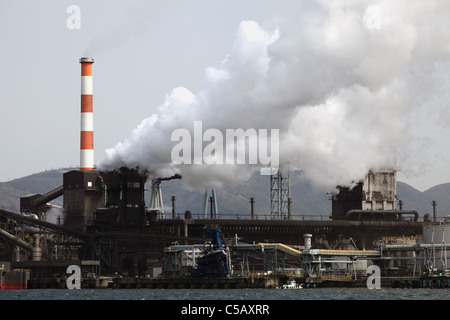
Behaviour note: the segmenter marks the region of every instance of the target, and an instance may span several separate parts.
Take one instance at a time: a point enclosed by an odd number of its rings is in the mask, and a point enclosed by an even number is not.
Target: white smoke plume
[[[420,172],[423,165],[411,155],[427,142],[416,126],[421,115],[435,114],[436,128],[448,127],[449,117],[446,107],[450,97],[449,90],[450,18],[450,1],[414,1],[317,1],[305,2],[304,8],[295,19],[281,22],[275,27],[265,27],[253,21],[243,21],[238,28],[235,41],[224,61],[217,66],[208,68],[205,73],[205,88],[196,94],[183,87],[175,88],[153,115],[142,121],[127,139],[106,151],[105,159],[98,165],[100,170],[112,170],[121,166],[146,168],[155,176],[167,176],[179,171],[188,185],[203,187],[214,182],[237,183],[247,181],[256,166],[238,165],[177,165],[172,162],[171,151],[176,142],[171,141],[171,133],[178,128],[186,128],[192,132],[194,121],[202,121],[203,129],[280,129],[280,164],[301,169],[307,179],[326,190],[363,178],[369,169],[392,168],[399,162],[403,171]]]

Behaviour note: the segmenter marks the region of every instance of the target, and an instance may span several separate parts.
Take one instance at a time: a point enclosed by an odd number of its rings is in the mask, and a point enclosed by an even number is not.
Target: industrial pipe
[[[387,215],[391,217],[394,216],[398,215],[402,217],[402,219],[404,215],[411,215],[415,216],[413,221],[418,221],[418,212],[414,210],[404,210],[400,211],[396,210],[349,210],[345,215],[345,220],[354,220],[359,221],[364,220],[362,216],[370,214],[378,217],[380,216]],[[394,221],[397,221],[401,219],[396,218],[398,219],[394,219]]]

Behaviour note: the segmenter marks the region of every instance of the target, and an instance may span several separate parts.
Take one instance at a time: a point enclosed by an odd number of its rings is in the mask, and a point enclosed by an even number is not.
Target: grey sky
[[[164,102],[165,96],[172,88],[182,85],[194,91],[201,89],[205,68],[224,59],[231,44],[240,21],[247,19],[266,20],[278,14],[288,14],[299,7],[296,1],[287,1],[281,7],[274,1],[268,1],[262,4],[258,1],[208,1],[204,0],[180,1],[50,1],[0,1],[0,35],[2,51],[0,65],[0,94],[2,101],[0,123],[1,132],[2,166],[0,170],[0,182],[48,169],[79,165],[79,121],[80,71],[79,58],[86,55],[94,57],[94,137],[97,162],[103,155],[103,151],[127,137],[133,128],[154,112],[156,107]],[[70,4],[77,4],[81,10],[81,30],[69,30],[65,24],[70,15],[65,12]]]
[[[144,119],[153,114],[173,88],[183,86],[195,93],[203,89],[206,68],[220,65],[232,47],[240,23],[244,20],[253,20],[264,26],[275,26],[281,21],[295,19],[305,6],[305,2],[294,0],[276,1],[272,0],[218,1],[207,0],[121,1],[46,1],[2,0],[0,4],[0,38],[1,42],[0,77],[1,114],[0,119],[0,142],[1,154],[0,181],[6,181],[45,170],[79,165],[80,95],[80,56],[91,56],[95,59],[94,70],[94,143],[96,164],[104,157],[104,152],[129,136],[130,132]],[[430,110],[421,109],[410,116],[424,148],[411,147],[411,157],[417,157],[428,164],[414,171],[413,165],[400,163],[398,179],[422,190],[450,180],[450,162],[447,144],[449,113],[431,116]],[[72,4],[79,6],[81,13],[81,29],[69,30],[66,24],[69,14],[65,11]],[[448,75],[443,74],[441,85],[446,83]],[[448,101],[443,97],[442,105]]]

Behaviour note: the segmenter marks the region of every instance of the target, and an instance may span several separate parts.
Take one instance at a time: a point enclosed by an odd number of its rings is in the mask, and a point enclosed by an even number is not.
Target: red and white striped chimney
[[[80,149],[80,170],[94,170],[94,159],[93,136],[93,89],[92,66],[94,59],[87,57],[80,58],[81,70],[81,126]]]

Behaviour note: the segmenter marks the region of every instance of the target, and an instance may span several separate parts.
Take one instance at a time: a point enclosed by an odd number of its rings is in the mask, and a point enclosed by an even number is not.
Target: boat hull
[[[29,271],[25,271],[19,270],[21,271],[1,271],[0,274],[0,289],[27,289],[28,281],[30,277],[30,273]]]

